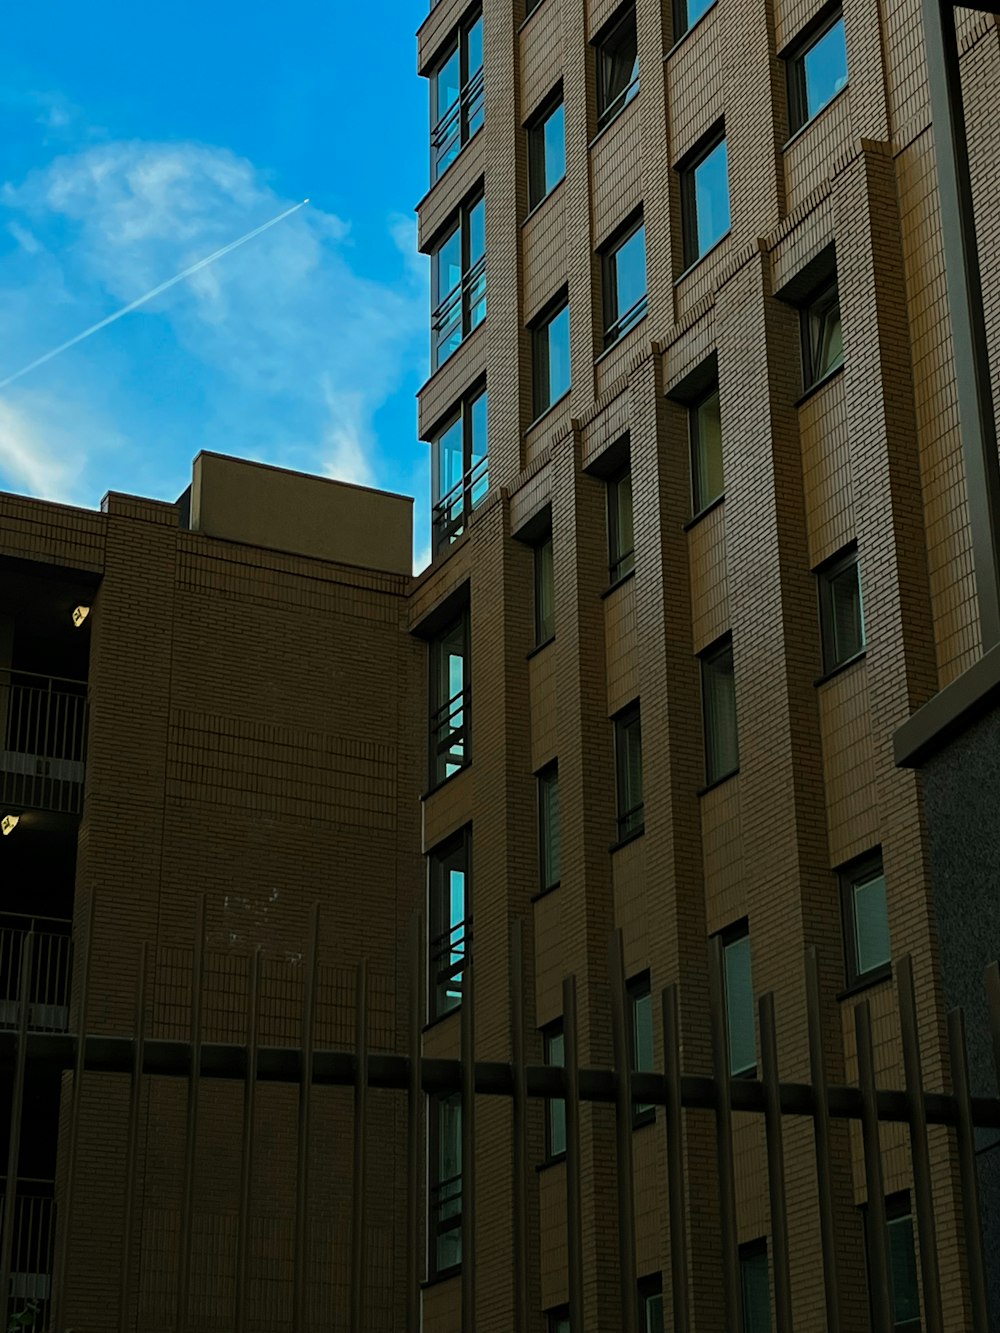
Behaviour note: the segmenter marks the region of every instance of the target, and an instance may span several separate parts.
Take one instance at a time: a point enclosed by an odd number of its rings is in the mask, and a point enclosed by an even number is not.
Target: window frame
[[[737,774],[740,770],[739,739],[739,719],[736,707],[736,691],[732,633],[728,632],[699,653],[701,684],[704,754],[705,758],[705,790],[715,786]],[[706,687],[706,676],[718,660],[727,653],[733,661],[733,702],[735,763],[732,767],[717,772],[710,766],[714,747],[711,743],[712,721],[709,703],[710,695]]]
[[[551,1164],[564,1160],[566,1155],[566,1131],[565,1098],[546,1098],[545,1103],[545,1165]],[[565,1041],[564,1020],[560,1018],[541,1028],[544,1062],[547,1067],[565,1068]],[[562,1147],[555,1146],[554,1122],[559,1120],[560,1116],[555,1114],[555,1107],[561,1108]],[[550,1043],[557,1040],[562,1042],[562,1060],[556,1063],[551,1057]]]
[[[529,213],[541,205],[566,177],[565,132],[565,102],[562,81],[556,87],[533,114],[526,126],[528,146],[528,197]],[[563,173],[550,185],[546,185],[547,171],[547,154],[545,148],[545,128],[552,117],[561,107],[563,111]],[[539,175],[539,152],[541,165]],[[540,184],[541,192],[537,192]]]
[[[673,41],[675,45],[697,26],[715,6],[716,0],[711,0],[693,22],[689,20],[689,0],[674,0],[673,7]]]
[[[865,656],[867,649],[867,639],[864,609],[864,597],[857,544],[853,542],[816,568],[821,642],[823,679]],[[855,571],[860,625],[860,645],[846,656],[835,659],[837,637],[833,604],[833,582],[852,567]]]
[[[571,329],[568,294],[564,291],[546,308],[530,326],[532,347],[532,401],[533,421],[538,421],[572,390]],[[570,373],[566,389],[557,396],[553,396],[551,369],[551,327],[565,310],[567,317],[567,362]],[[539,392],[542,381],[541,366],[543,351],[545,364],[546,401],[542,403]]]
[[[751,1312],[748,1305],[747,1280],[749,1265],[763,1260],[768,1294],[767,1319],[767,1329],[769,1333],[772,1326],[772,1311],[770,1266],[768,1248],[766,1237],[761,1237],[738,1246],[738,1259],[740,1271],[741,1300],[744,1326],[748,1333],[757,1333],[757,1329],[752,1329],[750,1319]]]
[[[731,1079],[756,1078],[759,1061],[759,1043],[753,991],[753,971],[752,948],[748,917],[744,917],[720,932],[717,937],[721,945],[722,981],[726,1024],[727,1060]],[[730,989],[727,979],[726,951],[744,939],[747,943],[750,971],[751,1000],[750,1009],[750,1020],[753,1032],[754,1048],[754,1064],[737,1068],[733,1067],[732,1014],[730,1003]]]
[[[640,83],[638,47],[637,16],[633,0],[629,0],[608,22],[592,43],[595,55],[595,85],[597,116],[597,129],[598,135],[620,115],[625,108],[638,94]],[[634,76],[626,87],[609,102],[604,105],[604,68],[609,58],[607,48],[615,37],[626,27],[630,20],[635,36],[636,53],[633,66]]]
[[[532,547],[533,565],[534,634],[536,649],[544,646],[555,638],[555,602],[553,534],[550,526],[543,537]],[[543,614],[543,606],[547,595],[550,605],[548,616]]]
[[[843,4],[836,2],[824,7],[783,54],[786,70],[790,137],[794,137],[822,113],[850,83],[850,71],[845,58],[846,80],[843,86],[814,111],[810,113],[808,109],[808,91],[806,82],[805,59],[818,43],[839,23],[844,24]]]
[[[889,930],[887,888],[882,854],[880,848],[849,863],[837,872],[840,891],[846,986],[848,990],[877,983],[892,976],[891,934]],[[858,962],[858,948],[859,940],[855,897],[857,889],[870,883],[878,877],[882,878],[885,897],[886,917],[886,928],[890,943],[890,957],[883,962],[861,972]]]
[[[457,1230],[461,1249],[463,1193],[462,1132],[462,1115],[461,1092],[446,1094],[432,1094],[428,1097],[427,1208],[427,1270],[430,1281],[460,1273],[462,1264],[461,1256],[456,1264],[440,1266],[438,1262],[440,1240],[445,1235]],[[441,1179],[440,1128],[441,1107],[446,1103],[457,1104],[459,1132],[457,1156],[461,1165],[458,1176]],[[449,1200],[434,1197],[455,1181],[459,1182],[458,1194],[459,1206],[457,1214],[443,1219],[437,1216]]]
[[[616,785],[616,812],[617,846],[644,833],[644,790],[642,768],[642,737],[640,704],[637,699],[613,717]],[[628,771],[629,749],[633,743],[633,727],[638,740],[640,800],[627,808],[624,803],[630,785]]]
[[[484,322],[486,315],[485,193],[480,188],[459,206],[448,225],[438,234],[442,237],[431,250],[431,294],[434,301],[440,289],[439,271],[442,251],[456,233],[460,232],[461,275],[458,281],[431,309],[431,373],[435,373],[458,351],[464,341]],[[472,220],[475,212],[481,205],[483,209],[483,254],[472,260]],[[459,340],[450,351],[448,347],[456,329],[455,309]],[[476,313],[481,307],[481,313],[476,319]]]
[[[601,267],[603,320],[603,348],[607,351],[635,328],[646,317],[648,308],[648,273],[644,227],[644,216],[641,210],[627,222],[600,251]],[[643,236],[643,268],[646,281],[642,297],[624,312],[618,309],[619,302],[617,278],[617,257],[626,244],[641,232]]]
[[[465,395],[432,436],[432,550],[435,557],[465,532],[472,511],[484,500],[489,488],[489,418],[488,391],[485,381],[481,382]],[[461,479],[444,493],[441,482],[440,444],[446,434],[460,421],[462,429],[463,466]],[[485,447],[479,459],[474,458],[475,436],[475,410],[482,399],[486,400],[486,432]]]
[[[728,143],[724,121],[719,121],[685,156],[677,165],[680,189],[683,273],[694,267],[731,232],[732,225],[728,159]],[[726,179],[727,205],[729,209],[729,225],[703,250],[699,250],[697,192],[696,172],[721,145],[726,145]]]
[[[647,1069],[638,1065],[637,1033],[638,1023],[638,1004],[642,1001],[648,1001],[649,1033],[651,1052],[655,1051],[655,1028],[653,1017],[651,975],[648,969],[627,980],[626,987],[629,1020],[627,1028],[629,1064],[632,1072],[655,1072],[655,1054],[653,1054],[651,1067]],[[632,1129],[639,1128],[656,1120],[656,1104],[632,1101]]]
[[[433,848],[427,855],[428,930],[427,945],[427,1020],[430,1024],[461,1009],[465,971],[471,949],[472,933],[472,826],[467,826]],[[464,915],[460,922],[452,923],[450,875],[458,864],[464,876]],[[441,969],[438,964],[443,955],[449,955],[448,966]],[[450,1002],[442,1002],[442,997],[458,996]],[[454,938],[456,928],[460,928],[460,934]]]
[[[570,1314],[568,1305],[563,1304],[545,1311],[546,1321],[546,1333],[570,1333]]]
[[[442,179],[447,170],[460,155],[462,150],[484,123],[484,64],[474,71],[470,70],[469,38],[476,25],[484,20],[481,6],[461,22],[448,40],[429,72],[431,86],[429,113],[430,182],[432,186]],[[435,121],[435,81],[457,51],[459,56],[459,93],[455,102]],[[450,121],[457,121],[456,131],[451,130]],[[452,157],[447,156],[457,142],[457,148]]]
[[[630,460],[606,479],[607,497],[609,586],[613,587],[635,572],[634,511],[632,493]],[[626,551],[623,547],[618,499],[621,486],[628,481],[629,515],[632,532],[632,543]]]
[[[922,1284],[917,1252],[913,1210],[909,1191],[901,1191],[885,1197],[884,1202],[886,1225],[885,1241],[890,1283],[889,1302],[893,1333],[920,1333],[924,1326]],[[892,1247],[892,1226],[903,1221],[909,1221],[915,1292],[919,1314],[917,1318],[900,1321],[896,1318],[896,1294],[893,1282]],[[860,1208],[863,1220],[866,1281],[870,1313],[872,1309],[872,1293],[871,1236],[872,1220],[870,1204],[866,1202]]]
[[[663,1283],[661,1273],[655,1273],[639,1279],[637,1287],[639,1321],[638,1326],[640,1333],[651,1333],[649,1304],[658,1298],[660,1302],[660,1329],[665,1330],[666,1326],[665,1319]]]
[[[558,887],[561,881],[561,841],[558,760],[553,760],[536,773],[538,802],[539,895],[544,894]],[[554,833],[556,874],[554,879],[549,880],[547,873],[547,863],[551,858],[553,835],[552,808],[552,796],[553,790],[555,799]]]
[[[471,673],[471,617],[467,604],[447,625],[428,640],[428,705],[429,779],[432,790],[454,777],[472,762]],[[442,662],[440,656],[445,644],[459,625],[461,628],[463,673],[462,690],[446,699],[442,697]],[[455,762],[450,756],[455,745],[460,746],[460,762]],[[462,720],[448,730],[457,714]],[[446,733],[446,741],[442,744],[442,735]],[[454,763],[453,772],[446,771]]]
[[[816,284],[800,304],[800,330],[804,395],[808,394],[839,372],[845,364],[846,350],[843,346],[842,318],[840,304],[838,272],[835,267],[820,283]],[[831,292],[835,297],[838,319],[841,323],[841,354],[838,362],[821,371],[817,368],[813,336],[812,317],[817,306],[830,297]]]
[[[686,404],[688,418],[691,470],[692,513],[694,518],[705,512],[725,497],[725,480],[722,454],[721,401],[717,374],[711,385]],[[722,486],[718,493],[708,498],[702,497],[699,493],[698,477],[700,470],[698,465],[701,434],[699,427],[701,411],[713,396],[720,398],[720,435],[719,448],[720,452],[719,467],[722,478]]]

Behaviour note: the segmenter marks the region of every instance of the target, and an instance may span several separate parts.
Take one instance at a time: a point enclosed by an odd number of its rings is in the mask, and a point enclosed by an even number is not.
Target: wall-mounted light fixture
[[[84,622],[90,614],[91,607],[82,605],[76,607],[72,613],[73,624],[78,628],[81,627]]]
[[[0,832],[4,836],[8,836],[16,827],[20,820],[20,815],[14,814],[5,814],[0,821]]]

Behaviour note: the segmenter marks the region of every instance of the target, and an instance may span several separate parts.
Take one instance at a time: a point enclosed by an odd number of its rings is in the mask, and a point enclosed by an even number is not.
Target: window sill
[[[448,1269],[443,1272],[429,1277],[420,1282],[420,1289],[423,1291],[460,1276],[462,1270],[460,1264]]]
[[[600,594],[601,601],[607,598],[613,593],[627,582],[635,577],[635,568],[634,567],[620,576],[610,584],[608,588]]]
[[[593,365],[598,366],[624,343],[628,338],[648,320],[648,310],[645,310],[639,319],[625,331],[621,333],[611,342],[606,344],[595,360]]]
[[[857,979],[836,995],[838,1001],[846,1000],[885,982],[892,979],[892,964],[888,963],[870,971]]]
[[[793,403],[793,407],[797,409],[804,405],[821,390],[825,387],[834,379],[844,371],[844,361],[829,371],[812,385]]]
[[[725,493],[723,492],[697,512],[694,516],[683,525],[683,531],[688,532],[695,527],[705,518],[721,505],[722,505],[725,499]]]
[[[637,98],[639,91],[638,81],[636,81],[634,93],[624,101],[622,105],[603,125],[599,125],[596,133],[588,144],[588,151],[593,149],[599,141],[621,117],[627,109]]]
[[[525,436],[533,430],[570,397],[571,391],[571,387],[562,395],[550,405],[531,422],[524,432]]]
[[[565,175],[557,181],[535,205],[531,206],[521,223],[522,229],[540,211],[559,189],[566,179]]]
[[[644,835],[645,830],[644,825],[621,837],[618,841],[609,846],[609,853],[614,853],[628,845]]]
[[[566,1153],[564,1152],[546,1159],[536,1165],[536,1173],[541,1174],[556,1166],[565,1165],[566,1161]]]
[[[739,774],[740,770],[738,767],[715,779],[698,790],[696,794],[699,798],[706,795]]]
[[[782,147],[782,152],[786,151],[793,145],[814,125],[824,116],[826,112],[838,102],[847,91],[850,85],[847,83],[839,90],[830,100],[792,134]]]
[[[424,1023],[421,1029],[421,1033],[425,1034],[441,1025],[449,1019],[461,1015],[461,1006],[460,1004],[444,1013],[440,1014]]]
[[[526,656],[526,660],[530,660],[539,654],[548,647],[555,641],[555,634],[551,634],[545,641],[536,645]]]
[[[687,266],[674,282],[673,287],[677,288],[727,240],[731,234],[731,227],[706,251]]]
[[[459,768],[455,772],[440,780],[424,792],[420,799],[424,802],[434,795],[450,782],[459,776],[471,766],[471,758]]]
[[[867,654],[866,647],[862,650],[823,674],[814,681],[814,686],[818,687],[833,679],[865,659]]]
[[[632,1127],[634,1131],[639,1130],[656,1123],[656,1108],[654,1107],[649,1110],[633,1115]]]
[[[518,28],[518,33],[522,32],[535,16],[543,7],[543,0],[538,0],[538,2],[532,10],[524,18]]]
[[[556,881],[555,883],[536,892],[529,900],[531,903],[535,903],[546,897],[558,889],[561,885],[561,881]]]
[[[668,61],[674,54],[701,25],[707,17],[715,8],[714,0],[713,2],[696,21],[694,24],[689,26],[685,31],[674,43],[664,56],[664,62]]]

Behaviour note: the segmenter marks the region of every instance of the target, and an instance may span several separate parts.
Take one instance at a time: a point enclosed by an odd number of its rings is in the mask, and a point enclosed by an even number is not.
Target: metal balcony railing
[[[431,180],[436,182],[459,153],[462,147],[483,124],[484,112],[484,75],[481,67],[468,81],[457,99],[441,118],[431,132]]]
[[[43,809],[66,813],[79,813],[82,808],[87,724],[87,687],[85,682],[0,668],[0,800],[7,807]]]
[[[486,317],[486,273],[485,256],[482,256],[463,276],[459,283],[447,294],[432,314],[432,363],[435,370],[455,352],[462,342]]]
[[[72,949],[70,920],[0,912],[0,1028],[19,1028],[22,987],[21,969],[25,954],[24,944],[29,933],[34,932],[34,943],[29,964],[27,1029],[35,1031],[66,1032],[68,1019],[69,987]]]
[[[467,919],[462,919],[429,940],[430,975],[433,987],[433,1010],[436,1017],[449,1012],[461,1003],[464,971],[471,938],[471,922]]]
[[[0,1176],[0,1231],[4,1245],[10,1245],[9,1262],[1,1265],[9,1274],[9,1288],[0,1304],[0,1312],[5,1318],[2,1326],[5,1331],[17,1318],[16,1328],[26,1330],[46,1328],[51,1289],[52,1260],[54,1239],[54,1185],[52,1181],[20,1178],[16,1182],[13,1201],[13,1227],[5,1226],[8,1201],[8,1179]]]
[[[430,729],[432,772],[432,781],[438,783],[451,776],[466,764],[468,759],[467,714],[470,691],[463,688],[432,715]]]
[[[470,513],[485,496],[489,487],[488,454],[476,461],[461,480],[433,505],[432,512],[433,544],[435,556],[464,532]]]

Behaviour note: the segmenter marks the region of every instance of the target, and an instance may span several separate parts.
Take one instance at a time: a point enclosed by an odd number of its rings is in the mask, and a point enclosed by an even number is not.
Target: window
[[[852,548],[817,570],[824,672],[828,673],[857,657],[865,648],[865,634],[861,585],[857,551]]]
[[[470,919],[469,894],[471,839],[469,831],[465,830],[429,855],[429,1019],[439,1018],[461,1005],[464,966],[468,947]]]
[[[814,28],[788,58],[788,73],[790,128],[793,135],[821,111],[848,83],[848,74],[844,22],[839,10],[825,21],[817,32]]]
[[[608,481],[608,512],[609,566],[610,580],[613,585],[634,570],[634,541],[631,470],[627,467]]]
[[[460,1094],[454,1093],[447,1096],[433,1096],[429,1098],[428,1135],[429,1272],[432,1277],[442,1276],[460,1267],[462,1256],[462,1123]]]
[[[746,1333],[771,1333],[770,1296],[767,1251],[765,1240],[759,1240],[740,1247],[739,1251],[744,1329]]]
[[[674,11],[674,41],[679,41],[682,36],[699,21],[714,4],[716,0],[675,0]]]
[[[892,1290],[893,1333],[920,1333],[920,1306],[911,1209],[908,1193],[889,1197],[886,1201],[890,1279]]]
[[[533,209],[546,197],[565,176],[565,113],[561,89],[554,100],[550,101],[534,119],[528,129],[529,207]]]
[[[631,7],[596,41],[597,77],[598,129],[604,128],[638,92],[639,80],[635,10]]]
[[[835,275],[808,300],[801,311],[804,382],[804,391],[810,389],[843,365],[844,355],[838,287]]]
[[[546,1327],[547,1333],[570,1333],[571,1327],[568,1306],[562,1306],[552,1310],[548,1311],[546,1315]]]
[[[723,967],[730,1069],[731,1076],[753,1075],[756,1068],[756,1056],[753,991],[752,987],[750,941],[747,924],[743,922],[723,936]]]
[[[630,1061],[633,1071],[650,1072],[654,1071],[652,1003],[649,974],[645,973],[628,983],[628,989],[631,1017],[630,1034]],[[647,1123],[655,1118],[655,1105],[634,1103],[633,1110],[633,1124],[638,1125]]]
[[[484,123],[483,39],[482,14],[460,30],[450,48],[431,75],[431,182],[435,182],[458,155],[462,147]]]
[[[546,1104],[546,1160],[551,1161],[566,1155],[566,1122],[565,1101],[559,1098],[548,1100]],[[561,1068],[565,1067],[565,1042],[562,1020],[546,1028],[543,1033],[544,1053],[545,1065]]]
[[[560,817],[558,771],[557,765],[553,763],[538,774],[540,878],[540,892],[556,887],[560,879]]]
[[[739,767],[738,739],[732,645],[731,638],[727,636],[725,640],[701,655],[702,692],[706,769],[706,785],[710,786],[735,773]]]
[[[840,876],[844,929],[847,983],[849,987],[863,980],[871,980],[888,973],[891,962],[891,953],[885,881],[881,857],[876,855],[842,872]]]
[[[606,349],[628,332],[645,317],[647,306],[647,290],[644,227],[641,221],[602,256],[605,331],[604,342]]]
[[[432,277],[434,308],[432,315],[432,369],[436,369],[455,352],[462,342],[486,317],[485,235],[485,202],[481,197],[472,204],[463,207],[453,228],[432,254]]]
[[[730,207],[728,181],[727,143],[725,137],[717,137],[691,164],[681,168],[682,225],[685,267],[691,266],[711,249],[730,229]]]
[[[533,414],[537,419],[569,391],[571,382],[570,365],[569,314],[568,303],[564,303],[532,330],[533,354]]]
[[[464,532],[471,512],[485,497],[489,486],[487,416],[487,392],[483,390],[462,403],[457,412],[434,438],[432,443],[433,467],[433,492],[432,521],[434,554],[438,553]]]
[[[720,403],[718,386],[716,384],[706,395],[688,409],[692,465],[693,511],[697,515],[722,496],[724,488],[723,475]]]
[[[662,1286],[662,1277],[658,1274],[641,1280],[638,1285],[639,1299],[639,1333],[665,1333]]]
[[[551,531],[541,543],[534,548],[534,594],[535,616],[535,642],[537,646],[547,643],[555,635],[554,595],[553,540]]]
[[[469,659],[469,619],[466,611],[448,629],[432,640],[429,646],[430,706],[430,781],[434,786],[452,776],[468,763],[470,758],[468,703]]]
[[[642,761],[639,705],[632,706],[616,718],[614,723],[617,779],[617,800],[618,812],[617,821],[618,837],[620,841],[642,832],[644,827],[644,808],[642,784]]]

